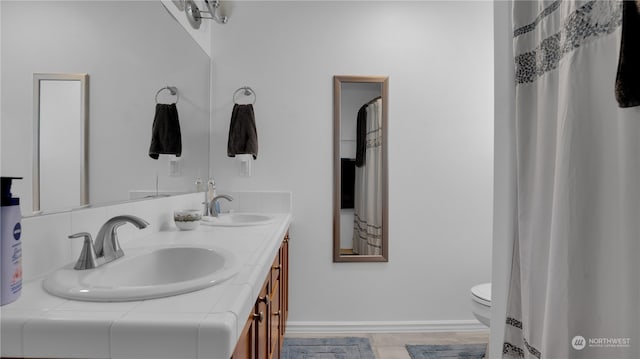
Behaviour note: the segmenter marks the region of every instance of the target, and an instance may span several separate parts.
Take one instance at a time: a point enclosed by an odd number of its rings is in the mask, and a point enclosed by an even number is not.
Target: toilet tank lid
[[[491,283],[484,283],[475,286],[471,288],[471,293],[475,296],[486,301],[491,301]]]

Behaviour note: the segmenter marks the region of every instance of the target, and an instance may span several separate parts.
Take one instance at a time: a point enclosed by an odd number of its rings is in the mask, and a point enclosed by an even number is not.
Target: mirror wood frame
[[[333,262],[388,262],[388,165],[388,85],[389,76],[357,76],[335,75],[333,79]],[[382,201],[382,246],[380,255],[360,255],[342,254],[341,249],[341,242],[340,238],[341,228],[340,214],[341,208],[341,155],[340,151],[341,147],[341,103],[342,83],[378,83],[381,87],[382,109]]]
[[[42,81],[78,81],[80,84],[80,125],[79,136],[80,148],[78,149],[80,153],[79,173],[75,174],[80,177],[79,198],[80,202],[77,206],[81,208],[89,205],[88,166],[88,137],[89,115],[89,75],[85,73],[35,73],[33,76],[33,86],[34,90],[33,105],[34,110],[33,147],[33,181],[32,185],[33,197],[33,210],[34,214],[41,213],[41,201],[40,150],[40,124],[41,118],[40,97],[41,93],[40,86]]]

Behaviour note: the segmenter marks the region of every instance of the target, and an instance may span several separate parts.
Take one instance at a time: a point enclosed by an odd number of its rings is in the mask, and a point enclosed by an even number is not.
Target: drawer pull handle
[[[258,302],[267,303],[268,303],[269,299],[268,296],[260,296],[262,297],[258,297]]]
[[[264,321],[264,313],[261,311],[257,314],[254,313],[253,316],[254,320],[257,319],[260,323]]]

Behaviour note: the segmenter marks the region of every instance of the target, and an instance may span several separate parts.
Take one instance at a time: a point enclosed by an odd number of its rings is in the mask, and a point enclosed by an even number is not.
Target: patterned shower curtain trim
[[[590,1],[575,10],[564,19],[563,24],[558,32],[542,40],[539,45],[529,51],[515,55],[515,78],[516,84],[532,83],[544,74],[557,68],[561,60],[568,54],[585,44],[602,36],[613,32],[622,24],[622,3],[618,1]],[[544,18],[559,10],[561,1],[556,1],[549,6],[530,24],[521,27],[514,30],[514,41],[517,41],[518,37],[526,35],[535,30]]]

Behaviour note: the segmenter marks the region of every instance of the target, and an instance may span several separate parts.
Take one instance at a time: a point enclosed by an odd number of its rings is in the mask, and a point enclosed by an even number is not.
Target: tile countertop
[[[119,239],[126,255],[127,248],[160,244],[165,245],[205,245],[223,248],[234,253],[240,265],[240,271],[233,277],[219,284],[195,292],[164,298],[140,301],[108,303],[73,301],[50,295],[42,289],[43,277],[23,283],[22,295],[16,302],[0,307],[1,357],[50,358],[89,358],[136,359],[147,358],[188,359],[192,358],[229,359],[281,243],[291,222],[290,214],[271,214],[276,220],[266,225],[242,227],[215,227],[202,225],[192,231],[167,230],[134,240]]]

